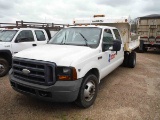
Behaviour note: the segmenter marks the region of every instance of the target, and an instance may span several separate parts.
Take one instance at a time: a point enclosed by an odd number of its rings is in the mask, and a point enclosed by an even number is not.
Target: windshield
[[[72,45],[87,46],[94,48],[98,47],[101,33],[101,29],[100,28],[88,27],[83,27],[85,28],[81,27],[82,28],[78,27],[74,27],[72,28],[67,28],[63,29],[56,34],[49,42],[49,44],[60,44],[64,45],[64,44],[68,45]]]
[[[5,30],[1,32],[0,35],[0,42],[11,42],[11,41],[17,32],[17,30]]]

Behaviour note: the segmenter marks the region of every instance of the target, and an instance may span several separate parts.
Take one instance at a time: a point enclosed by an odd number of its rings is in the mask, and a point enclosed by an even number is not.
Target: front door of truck
[[[36,42],[34,38],[33,33],[31,30],[22,30],[17,36],[15,40],[12,44],[12,46],[13,54],[17,53],[25,49],[30,48],[36,46],[37,46]]]
[[[101,44],[106,43],[108,44],[103,45],[104,50],[100,53],[102,57],[100,67],[101,67],[101,71],[102,75],[101,73],[101,78],[105,77],[105,76],[113,70],[115,66],[113,66],[113,65],[115,61],[116,56],[116,54],[117,56],[116,51],[112,51],[113,45],[112,45],[114,38],[114,37],[111,30],[109,29],[105,29],[103,32],[103,43]]]
[[[121,47],[121,50],[119,51],[112,51],[113,47],[113,42],[116,38],[114,34],[114,31],[110,29],[105,29],[103,32],[103,44],[102,42],[103,48],[102,46],[103,50],[101,53],[102,57],[101,62],[101,78],[105,77],[108,74],[116,68],[122,63],[123,59],[122,55],[123,47],[122,48],[123,44]]]

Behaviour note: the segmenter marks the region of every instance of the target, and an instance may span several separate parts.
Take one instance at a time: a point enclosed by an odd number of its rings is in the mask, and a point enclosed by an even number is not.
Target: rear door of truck
[[[117,40],[121,41],[122,45],[121,43],[121,47],[120,51],[115,52],[116,54],[114,61],[120,62],[123,61],[124,57],[124,46],[123,41],[121,37],[120,32],[119,33],[118,29],[114,29],[112,30],[114,37],[114,39]]]
[[[42,45],[47,43],[48,39],[47,33],[43,30],[34,30],[35,40],[36,38],[37,44],[38,45]]]

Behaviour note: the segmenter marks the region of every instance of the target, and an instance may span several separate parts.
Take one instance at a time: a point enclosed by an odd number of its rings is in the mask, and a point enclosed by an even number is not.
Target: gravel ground
[[[137,53],[137,65],[134,69],[121,67],[118,68],[102,80],[100,85],[100,89],[96,100],[93,106],[87,109],[81,109],[77,107],[74,103],[54,103],[46,102],[31,98],[16,92],[12,89],[10,85],[8,80],[8,76],[0,78],[0,120],[7,120],[9,119],[14,120],[22,120],[20,119],[27,120],[160,120],[160,52],[153,52],[152,51],[145,53]]]

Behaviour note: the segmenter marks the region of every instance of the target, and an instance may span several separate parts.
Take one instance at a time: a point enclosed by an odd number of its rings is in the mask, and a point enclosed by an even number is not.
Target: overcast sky
[[[130,15],[131,19],[141,16],[143,16],[151,14],[160,14],[160,9],[159,4],[160,6],[160,0],[0,0],[0,22],[14,22],[17,20],[21,20],[31,22],[42,22],[63,23],[67,23],[71,24],[74,18],[90,17],[96,14],[105,14],[107,18],[107,16],[126,16]]]

